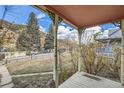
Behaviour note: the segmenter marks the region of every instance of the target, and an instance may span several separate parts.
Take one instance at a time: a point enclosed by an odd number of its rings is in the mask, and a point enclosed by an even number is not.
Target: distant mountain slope
[[[0,29],[0,35],[2,35],[2,33],[7,33],[5,32],[9,33],[13,33],[14,37],[13,35],[13,44],[16,48],[16,42],[18,38],[18,37],[21,33],[27,29],[27,26],[26,25],[18,24],[11,23],[7,21],[3,20],[2,24],[3,23],[2,25],[2,29]],[[40,30],[41,42],[42,47],[41,45],[42,48],[44,46],[45,38],[45,33]],[[0,19],[0,21],[1,21],[1,20]],[[11,36],[11,38],[12,38],[12,37]]]

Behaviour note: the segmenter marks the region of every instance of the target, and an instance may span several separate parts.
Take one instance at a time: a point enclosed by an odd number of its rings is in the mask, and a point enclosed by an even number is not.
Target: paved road
[[[0,62],[0,65],[6,63],[18,62],[31,61],[36,61],[34,60],[38,61],[43,60],[52,59],[53,57],[53,53],[43,53],[45,54],[32,55],[32,57],[30,56],[25,56],[15,57],[4,59],[4,60]]]

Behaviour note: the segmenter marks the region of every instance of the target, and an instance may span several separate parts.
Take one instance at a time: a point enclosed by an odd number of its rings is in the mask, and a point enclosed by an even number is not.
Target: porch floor
[[[105,78],[93,75],[83,72],[78,72],[73,75],[67,80],[58,87],[61,88],[124,88],[124,86],[121,85],[121,83],[110,80]]]

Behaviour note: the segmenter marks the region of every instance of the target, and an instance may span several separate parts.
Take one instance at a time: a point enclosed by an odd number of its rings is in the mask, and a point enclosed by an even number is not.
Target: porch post
[[[78,68],[79,73],[81,70],[81,63],[82,59],[81,52],[81,43],[82,31],[81,29],[78,29],[78,34],[79,46],[79,55]]]
[[[121,80],[121,84],[124,85],[124,19],[122,20],[121,21],[121,25],[122,35],[122,39],[121,43],[122,43],[121,56],[121,74],[120,78]]]
[[[55,20],[53,21],[55,21],[53,26],[54,34],[54,59],[53,72],[53,78],[55,82],[55,86],[58,87],[58,60],[57,47],[57,34],[58,26],[58,22],[59,18],[58,15],[55,14]]]

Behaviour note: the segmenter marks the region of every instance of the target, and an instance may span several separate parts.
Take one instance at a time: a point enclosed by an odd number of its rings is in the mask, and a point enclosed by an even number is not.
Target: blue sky
[[[16,5],[18,6],[7,6],[8,10],[4,19],[5,20],[9,21],[10,22],[15,22],[17,24],[26,24],[27,22],[28,17],[31,12],[34,12],[36,15],[38,19],[38,23],[40,27],[41,26],[46,30],[44,31],[48,31],[48,29],[51,23],[51,20],[48,16],[48,15],[42,12],[37,9],[36,9],[31,6],[20,6]],[[3,14],[3,12],[5,8],[5,6],[0,6],[0,20]]]
[[[24,5],[18,6],[20,5],[15,5],[13,6],[7,6],[8,10],[4,19],[5,20],[9,21],[10,22],[15,22],[15,24],[26,24],[27,22],[28,17],[31,12],[34,12],[36,14],[38,21],[38,23],[42,30],[45,30],[43,31],[47,32],[51,23],[51,19],[49,18],[47,14],[44,13],[39,10],[34,8],[35,7]],[[115,28],[115,26],[113,24],[109,23],[107,24],[101,25],[99,26],[103,29],[101,30],[107,30],[111,28]],[[1,20],[5,7],[6,6],[0,5],[0,6],[0,18]],[[60,25],[65,27],[66,28],[70,29],[68,30],[71,31],[74,29],[70,27],[66,24],[65,23],[61,23]]]

